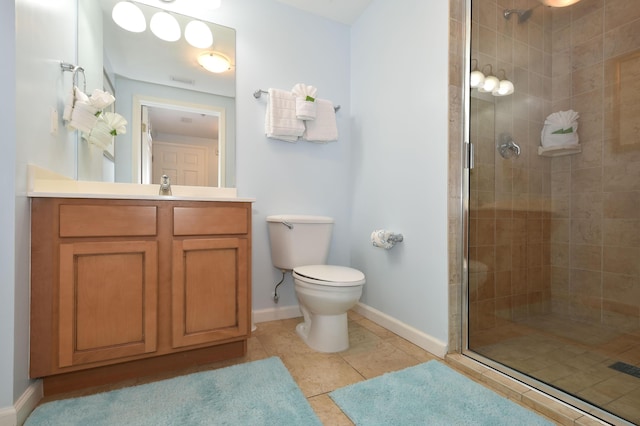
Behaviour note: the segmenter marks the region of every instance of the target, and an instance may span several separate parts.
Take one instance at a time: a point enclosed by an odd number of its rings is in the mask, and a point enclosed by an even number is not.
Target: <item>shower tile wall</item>
[[[570,8],[553,10],[552,19],[552,111],[574,109],[580,113],[579,134],[583,152],[577,155],[552,159],[551,172],[552,200],[551,267],[552,310],[576,320],[613,326],[628,330],[640,327],[640,127],[638,123],[640,112],[640,2],[625,0],[583,0]]]
[[[488,71],[487,64],[500,77],[503,69],[516,88],[513,95],[501,99],[472,92],[471,139],[476,145],[475,168],[471,173],[469,257],[488,266],[486,279],[472,268],[470,276],[470,331],[491,329],[507,320],[516,320],[551,311],[576,320],[632,329],[640,326],[640,145],[640,30],[640,1],[618,0],[583,0],[571,7],[554,9],[541,6],[537,0],[473,0],[472,5],[472,58],[477,60],[479,69]],[[564,157],[541,157],[537,153],[544,118],[553,111],[573,109],[580,113],[579,132],[583,153]],[[496,153],[495,145],[500,133],[509,133],[523,150],[519,159],[505,160]],[[508,21],[503,16],[504,9],[534,10],[527,22],[520,23],[514,13]]]
[[[465,63],[465,30],[466,14],[464,0],[449,0],[449,133],[448,204],[448,237],[449,305],[449,352],[460,352],[462,348],[462,291],[462,257],[463,253],[462,218],[462,184],[461,167],[463,132],[464,126],[463,71]]]
[[[470,175],[470,213],[469,258],[489,267],[486,276],[476,270],[475,262],[470,267],[469,287],[470,291],[469,310],[470,331],[487,330],[512,320],[524,319],[529,316],[549,312],[551,307],[551,269],[550,265],[551,219],[551,159],[539,156],[537,152],[542,125],[551,108],[551,33],[546,29],[551,23],[551,14],[537,0],[515,1],[472,1],[472,58],[478,60],[478,68],[487,74],[490,64],[494,75],[503,78],[502,70],[515,86],[514,95],[498,98],[472,90],[470,126],[471,138],[476,147],[475,166]],[[505,160],[496,152],[496,144],[501,134],[509,134],[521,148],[521,155],[517,159]],[[519,23],[515,13],[508,20],[503,17],[504,10],[514,8],[525,10],[536,7],[527,22]]]

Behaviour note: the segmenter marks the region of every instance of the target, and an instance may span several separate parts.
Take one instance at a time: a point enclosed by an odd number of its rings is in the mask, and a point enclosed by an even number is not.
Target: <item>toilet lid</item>
[[[308,278],[322,282],[321,284],[329,286],[354,286],[364,284],[365,280],[365,276],[361,271],[348,267],[333,265],[305,265],[293,269],[294,273],[299,276]]]

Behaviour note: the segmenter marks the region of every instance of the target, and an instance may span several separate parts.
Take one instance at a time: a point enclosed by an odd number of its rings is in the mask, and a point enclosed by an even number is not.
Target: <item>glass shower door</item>
[[[607,421],[640,423],[640,112],[640,3],[620,0],[583,0],[565,9],[545,7],[537,0],[513,1],[513,10],[494,0],[472,0],[471,57],[474,66],[486,76],[494,75],[514,82],[514,92],[504,97],[472,87],[469,102],[469,137],[475,148],[474,167],[470,172],[468,226],[467,352],[586,410],[593,410]],[[546,119],[553,113],[576,111],[579,115],[574,131],[580,140],[559,149],[540,146]]]

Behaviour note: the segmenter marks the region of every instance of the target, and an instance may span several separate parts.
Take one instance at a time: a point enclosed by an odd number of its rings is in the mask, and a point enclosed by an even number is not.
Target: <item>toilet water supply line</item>
[[[278,303],[279,299],[277,292],[278,287],[282,284],[285,278],[286,270],[283,269],[281,270],[282,274],[282,278],[278,284],[276,284],[273,295],[273,299],[275,303]],[[283,221],[280,223],[290,229],[293,229],[293,224],[285,221]]]
[[[282,269],[281,271],[282,273],[282,278],[279,283],[275,286],[273,297],[274,302],[277,303],[278,303],[279,299],[277,292],[278,287],[282,284],[285,278],[286,270]]]

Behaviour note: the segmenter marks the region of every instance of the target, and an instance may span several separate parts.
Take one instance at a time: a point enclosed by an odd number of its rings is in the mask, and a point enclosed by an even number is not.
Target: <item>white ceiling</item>
[[[372,0],[278,0],[279,2],[284,3],[296,8],[339,22],[349,25],[355,22]]]
[[[154,139],[159,134],[164,134],[207,139],[218,139],[218,132],[219,120],[217,116],[191,112],[174,110],[157,107],[148,107],[150,125]]]

